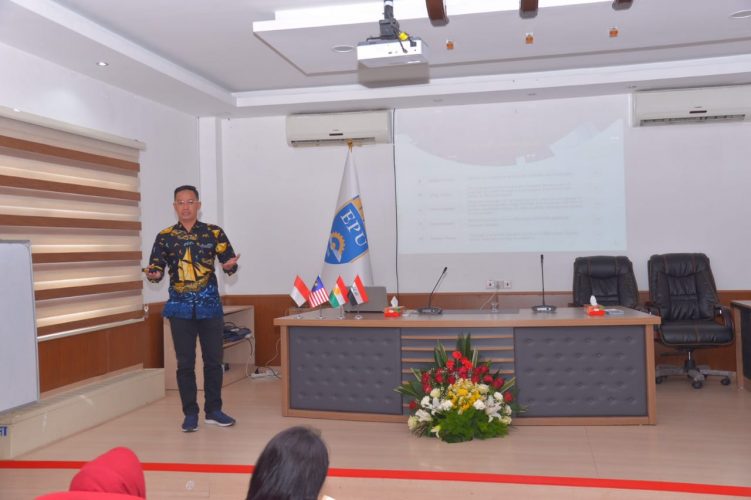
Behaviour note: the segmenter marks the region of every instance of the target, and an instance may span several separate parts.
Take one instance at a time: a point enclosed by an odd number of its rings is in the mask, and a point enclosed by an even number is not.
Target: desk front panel
[[[400,346],[400,330],[396,328],[365,328],[291,327],[289,331],[289,392],[290,408],[301,410],[311,410],[400,415],[402,411],[402,396],[392,390],[401,383]]]
[[[647,416],[647,395],[645,341],[644,328],[637,326],[594,327],[515,328],[516,386],[519,391],[517,401],[528,409],[521,417]]]

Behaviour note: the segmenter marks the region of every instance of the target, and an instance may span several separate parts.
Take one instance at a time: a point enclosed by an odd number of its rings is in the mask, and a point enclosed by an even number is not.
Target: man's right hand
[[[160,280],[162,276],[162,272],[156,269],[150,267],[148,268],[144,268],[143,271],[145,272],[147,279],[156,281]]]

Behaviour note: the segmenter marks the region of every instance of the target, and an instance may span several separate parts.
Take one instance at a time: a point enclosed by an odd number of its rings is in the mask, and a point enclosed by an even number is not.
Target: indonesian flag
[[[298,275],[295,280],[293,288],[290,294],[291,297],[297,305],[299,308],[307,301],[309,297],[311,292],[303,281]]]
[[[356,275],[353,285],[350,288],[350,292],[351,302],[354,304],[362,304],[368,302],[368,297],[365,288],[359,275]]]
[[[316,307],[326,302],[328,297],[327,292],[321,279],[319,275],[315,282],[308,299],[311,307]]]
[[[334,287],[331,292],[329,296],[329,301],[333,307],[338,307],[343,306],[346,300],[345,295],[347,288],[340,275],[336,281]]]

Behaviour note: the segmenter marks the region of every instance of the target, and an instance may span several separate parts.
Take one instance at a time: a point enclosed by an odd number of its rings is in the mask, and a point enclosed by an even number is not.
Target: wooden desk
[[[412,378],[411,369],[431,367],[434,346],[439,342],[452,351],[458,335],[469,333],[483,360],[492,360],[493,368],[516,378],[520,404],[527,406],[527,412],[515,420],[516,424],[559,425],[614,425],[655,423],[655,387],[653,325],[659,324],[661,318],[628,309],[620,316],[589,317],[582,308],[559,308],[555,314],[540,314],[524,308],[515,314],[445,312],[437,316],[410,315],[399,318],[386,318],[381,314],[366,314],[359,320],[349,313],[340,320],[338,310],[323,309],[322,319],[316,311],[276,319],[273,323],[281,328],[281,366],[284,385],[282,414],[286,416],[374,421],[404,421],[407,412],[400,395],[392,390],[403,381]]]
[[[224,386],[246,377],[246,366],[250,373],[255,369],[255,340],[254,336],[248,339],[224,343],[223,360],[226,365],[222,385]],[[164,335],[163,340],[164,358],[165,390],[177,390],[176,372],[177,368],[176,359],[169,320],[164,317],[163,322]],[[238,326],[247,327],[255,335],[254,322],[254,306],[224,306],[224,321],[233,323]],[[203,391],[203,364],[200,344],[197,340],[195,369],[197,390]]]
[[[734,330],[736,350],[736,380],[738,388],[751,387],[751,301],[732,301],[731,304],[733,312],[734,324]]]

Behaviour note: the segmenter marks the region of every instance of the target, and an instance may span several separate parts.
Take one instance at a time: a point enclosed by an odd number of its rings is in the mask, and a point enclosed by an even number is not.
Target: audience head
[[[327,449],[318,431],[307,427],[298,426],[281,431],[269,441],[257,460],[248,491],[247,500],[317,500],[327,474],[329,462]]]
[[[110,450],[84,465],[71,481],[69,491],[50,494],[37,498],[37,500],[54,500],[137,499],[146,499],[145,479],[141,463],[133,451],[124,447],[118,447]]]

